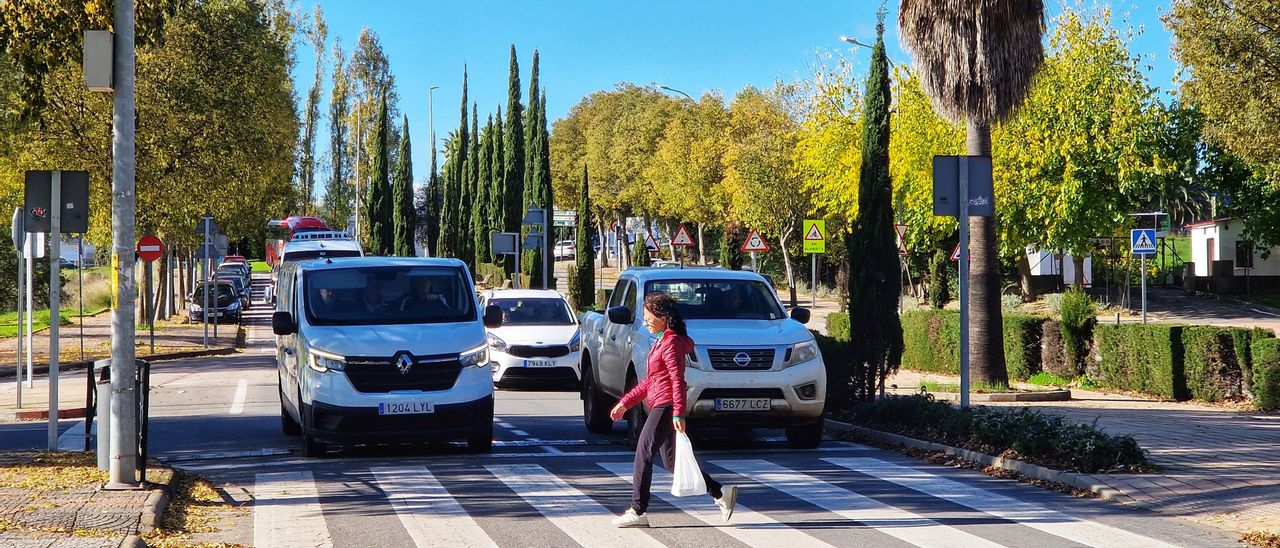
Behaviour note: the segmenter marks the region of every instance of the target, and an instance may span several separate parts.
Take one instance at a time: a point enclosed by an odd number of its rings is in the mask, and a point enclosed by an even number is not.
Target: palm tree
[[[899,23],[902,43],[911,56],[924,87],[938,113],[956,123],[963,123],[967,130],[967,155],[991,155],[991,125],[1008,118],[1016,106],[1022,103],[1044,58],[1042,36],[1045,26],[1043,0],[901,0]],[[970,366],[976,381],[991,383],[1008,382],[1002,338],[1000,265],[993,218],[973,216],[970,220],[971,246],[971,281],[969,287],[969,301],[976,312],[971,322],[971,336],[974,343]]]

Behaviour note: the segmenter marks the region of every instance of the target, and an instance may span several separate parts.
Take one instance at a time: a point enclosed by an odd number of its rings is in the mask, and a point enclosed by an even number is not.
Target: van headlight
[[[308,364],[310,368],[318,372],[337,371],[344,371],[346,363],[344,356],[339,355],[312,348],[309,351],[310,358]]]
[[[490,333],[487,336],[487,343],[489,347],[499,352],[506,352],[508,348],[507,343],[502,339],[494,334]]]
[[[570,352],[577,352],[581,350],[581,332],[582,331],[578,330],[568,344]]]
[[[459,360],[463,366],[488,367],[488,345],[486,344],[467,351],[461,354]]]
[[[816,340],[812,340],[794,345],[790,348],[788,354],[791,358],[785,362],[784,367],[807,362],[815,359],[820,356],[820,352]]]

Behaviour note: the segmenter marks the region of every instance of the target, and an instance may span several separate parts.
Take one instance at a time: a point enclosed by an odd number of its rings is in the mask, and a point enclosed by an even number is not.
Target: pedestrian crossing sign
[[[746,252],[768,252],[770,249],[769,245],[764,240],[756,230],[752,229],[741,247],[741,251]]]
[[[1155,229],[1133,229],[1131,232],[1131,247],[1132,253],[1140,255],[1151,255],[1156,253],[1157,241]]]
[[[819,253],[825,253],[825,220],[804,220],[803,225],[803,251],[808,254]]]

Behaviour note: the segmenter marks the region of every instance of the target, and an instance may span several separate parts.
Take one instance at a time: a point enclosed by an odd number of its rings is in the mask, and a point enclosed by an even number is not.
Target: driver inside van
[[[336,290],[328,287],[318,289],[319,300],[314,301],[314,305],[315,311],[323,315],[331,315],[339,311],[338,296]]]
[[[445,297],[432,291],[433,285],[432,279],[428,276],[421,276],[412,279],[412,294],[404,299],[401,306],[401,311],[414,311],[434,313],[442,313],[450,311],[450,307]]]

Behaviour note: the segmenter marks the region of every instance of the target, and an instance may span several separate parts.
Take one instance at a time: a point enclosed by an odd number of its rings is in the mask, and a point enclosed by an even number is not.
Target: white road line
[[[248,380],[243,378],[238,381],[232,405],[229,411],[229,414],[234,415],[240,415],[243,411],[245,400],[247,396]]]
[[[487,465],[487,469],[557,527],[584,547],[618,548],[629,547],[660,547],[664,545],[641,530],[616,528],[610,522],[615,515],[595,501],[538,465]]]
[[[871,458],[823,458],[827,462],[905,487],[1063,538],[1094,547],[1130,548],[1135,546],[1160,547],[1173,545],[1106,525],[1091,522],[1063,513],[919,470]]]
[[[799,534],[789,526],[765,515],[751,510],[742,504],[737,504],[731,524],[725,525],[718,508],[707,497],[673,497],[665,486],[671,485],[672,478],[669,473],[655,467],[653,478],[653,493],[663,500],[705,523],[750,546],[827,547],[832,546],[804,533]],[[631,483],[633,463],[598,463],[601,467]]]
[[[418,547],[439,546],[491,547],[498,546],[479,526],[431,473],[424,467],[378,467],[370,469],[379,487],[386,495],[405,529]]]
[[[63,451],[81,451],[84,447],[84,436],[85,432],[84,427],[84,421],[78,421],[60,435],[58,439],[58,450]],[[91,433],[96,433],[96,421],[91,429]]]
[[[516,429],[514,429],[510,432],[515,435],[523,437],[527,437],[531,435],[525,431]]]
[[[849,519],[857,521],[888,535],[918,546],[952,546],[997,547],[1001,545],[958,529],[943,525],[919,515],[830,484],[815,477],[798,472],[761,460],[716,460],[713,464],[747,477],[764,485]]]
[[[326,524],[312,473],[308,471],[256,474],[254,492],[254,546],[258,548],[331,547],[333,543]]]

